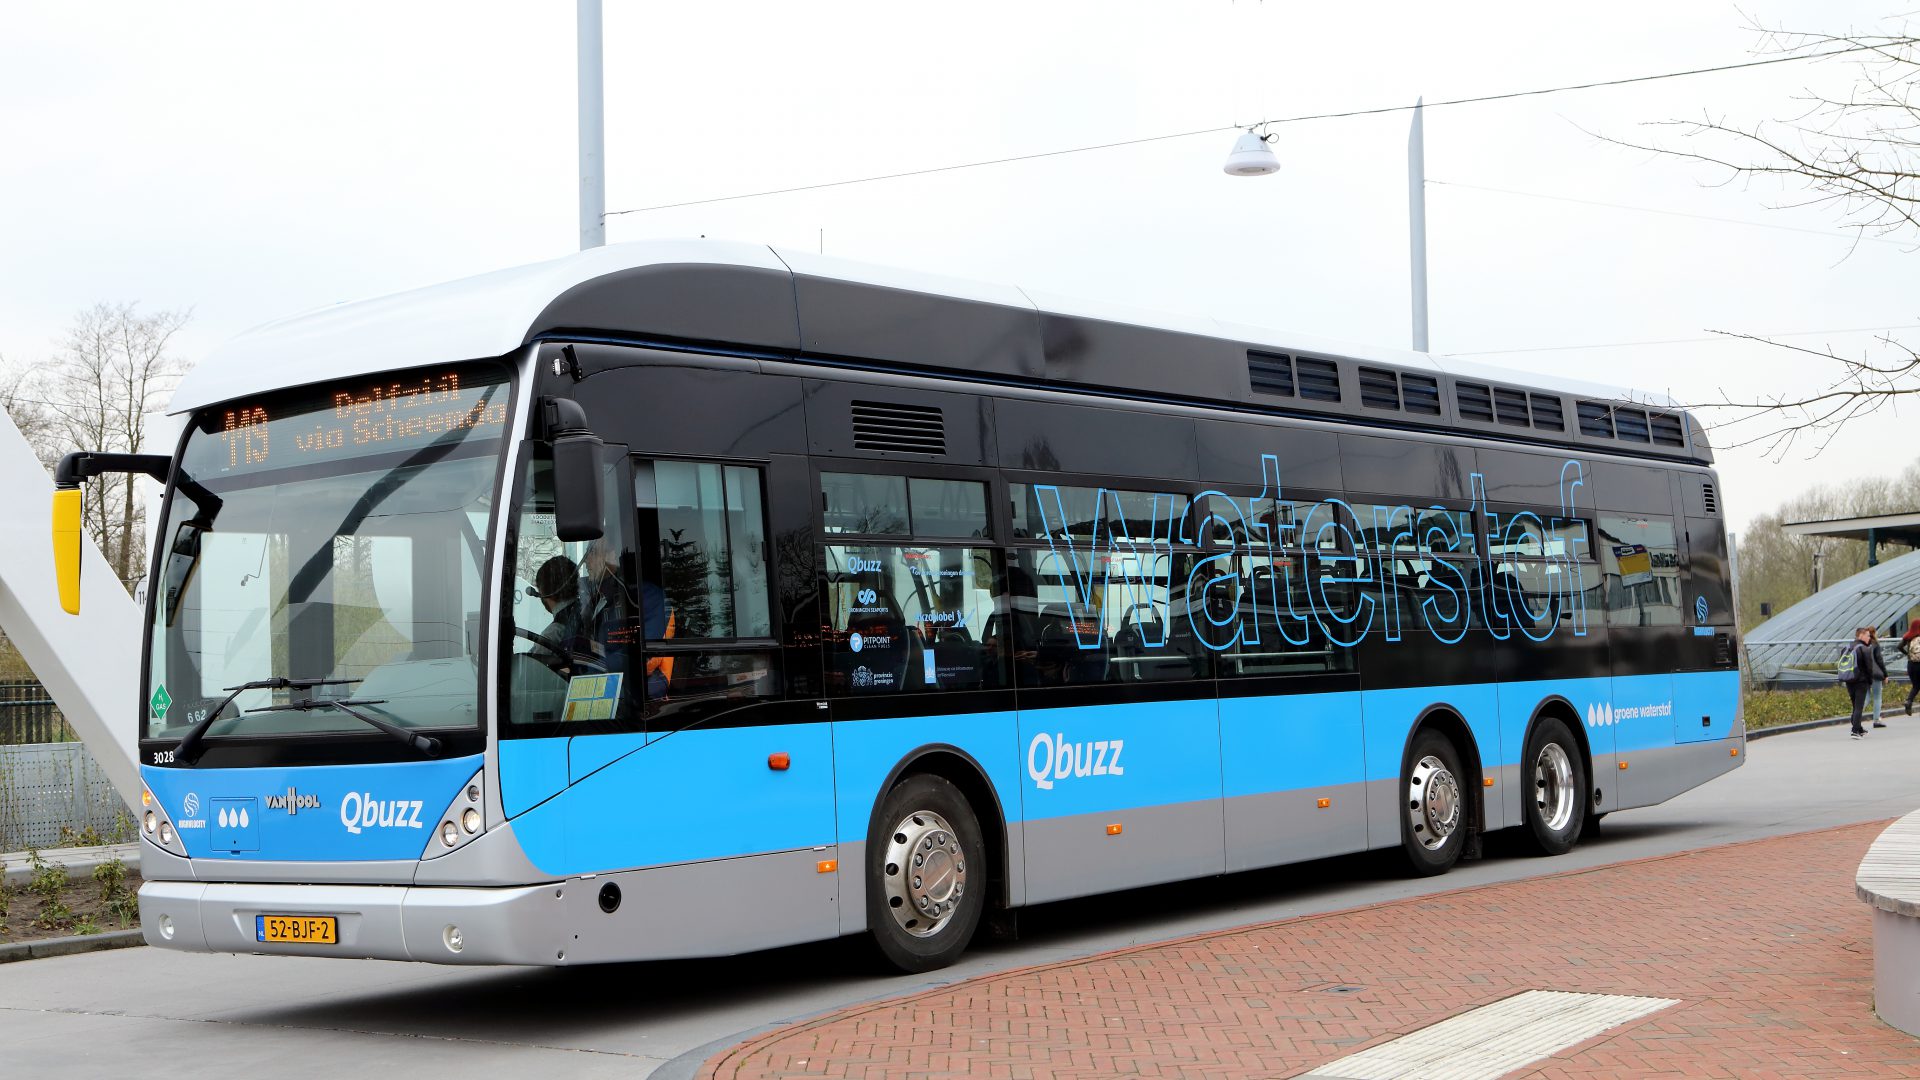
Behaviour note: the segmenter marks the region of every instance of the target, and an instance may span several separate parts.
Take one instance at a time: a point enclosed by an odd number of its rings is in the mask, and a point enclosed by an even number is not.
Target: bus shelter
[[[1828,587],[1781,612],[1744,637],[1750,679],[1762,685],[1791,685],[1833,681],[1840,652],[1859,626],[1878,626],[1882,639],[1882,652],[1890,672],[1905,675],[1906,660],[1896,648],[1910,610],[1920,602],[1920,554],[1920,550],[1874,565]]]

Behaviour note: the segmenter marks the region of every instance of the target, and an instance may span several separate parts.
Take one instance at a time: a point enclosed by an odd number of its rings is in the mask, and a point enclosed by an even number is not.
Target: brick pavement
[[[988,976],[895,1000],[852,1008],[764,1034],[708,1060],[700,1075],[711,1078],[955,1076],[1046,1077],[1286,1077],[1524,990],[1541,989],[1669,997],[1682,1002],[1514,1074],[1530,1078],[1920,1076],[1920,1041],[1882,1024],[1873,1014],[1871,910],[1853,896],[1856,863],[1885,822],[1743,843],[1233,930]]]

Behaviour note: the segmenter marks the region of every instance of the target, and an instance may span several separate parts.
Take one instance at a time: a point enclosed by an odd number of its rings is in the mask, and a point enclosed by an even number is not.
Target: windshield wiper
[[[385,704],[385,699],[310,699],[305,701],[271,705],[248,711],[247,715],[280,711],[304,711],[323,708],[335,708],[377,729],[428,757],[438,757],[441,750],[441,741],[434,737],[406,730],[358,710],[354,706]]]
[[[182,764],[192,764],[199,755],[203,739],[224,710],[242,693],[251,690],[309,689],[318,686],[355,684],[359,679],[295,678],[273,677],[225,688],[229,694],[183,735],[174,752],[174,762]]]

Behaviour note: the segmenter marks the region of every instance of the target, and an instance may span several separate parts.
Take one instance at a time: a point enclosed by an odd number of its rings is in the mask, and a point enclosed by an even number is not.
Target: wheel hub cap
[[[895,826],[885,850],[882,871],[886,901],[890,912],[903,931],[920,938],[938,933],[952,917],[967,888],[967,866],[955,832],[944,818],[928,810],[908,814]]]
[[[1408,817],[1412,834],[1425,849],[1434,850],[1443,846],[1460,825],[1462,803],[1458,782],[1449,769],[1437,757],[1429,755],[1416,762],[1409,781],[1408,796]]]
[[[1548,742],[1541,750],[1535,763],[1536,808],[1542,821],[1549,829],[1557,832],[1565,829],[1573,818],[1576,794],[1574,790],[1571,761],[1559,743]]]

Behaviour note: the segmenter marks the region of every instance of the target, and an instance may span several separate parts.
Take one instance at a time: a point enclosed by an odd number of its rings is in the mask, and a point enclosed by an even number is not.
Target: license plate
[[[256,937],[259,942],[269,942],[337,945],[337,917],[270,915],[256,916]]]

